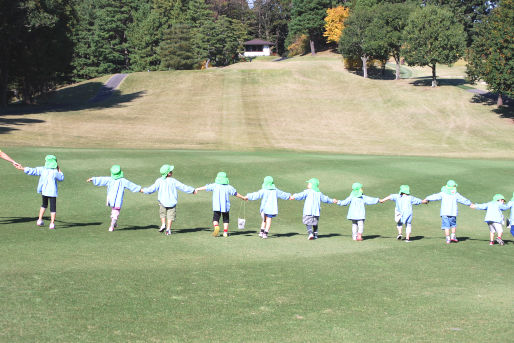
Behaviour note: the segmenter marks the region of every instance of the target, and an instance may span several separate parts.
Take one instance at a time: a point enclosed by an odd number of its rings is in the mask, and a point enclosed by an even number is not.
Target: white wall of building
[[[270,56],[271,54],[271,50],[269,45],[264,45],[263,47],[263,51],[246,51],[244,52],[244,56],[250,57],[263,56]]]

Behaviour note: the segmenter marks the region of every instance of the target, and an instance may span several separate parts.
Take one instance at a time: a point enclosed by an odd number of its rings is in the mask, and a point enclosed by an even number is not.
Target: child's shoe
[[[403,239],[402,238],[402,234],[398,234],[396,239],[399,240]]]
[[[363,234],[358,234],[356,240],[358,241],[362,241],[363,240],[362,235]]]
[[[112,226],[110,226],[108,230],[109,232],[113,232],[114,231],[114,227]]]
[[[318,233],[316,232],[314,232],[314,239],[318,239]]]
[[[262,231],[260,231],[259,236],[261,238],[263,238],[264,234],[264,232]]]
[[[352,240],[356,241],[357,240],[357,236],[352,235]]]
[[[220,228],[218,227],[220,226],[216,226],[215,225],[214,230],[212,234],[213,237],[217,237],[219,233]]]
[[[314,236],[311,232],[308,237],[308,240],[313,240],[314,238]]]
[[[228,237],[228,232],[224,231],[226,232],[223,232],[223,237]]]
[[[37,226],[43,226],[44,225],[44,221],[43,220],[39,220],[38,218],[37,222]]]
[[[55,229],[55,224],[54,223],[50,223],[49,225],[49,229]]]
[[[496,240],[497,243],[502,246],[504,245],[504,242],[501,237],[497,237]]]
[[[450,238],[446,238],[446,244],[450,244],[451,242]]]
[[[494,245],[494,241],[490,241],[489,244],[490,246]]]
[[[166,234],[165,232],[166,235],[171,235],[171,230],[170,229],[166,230]]]
[[[268,235],[265,231],[262,235],[262,239],[267,239],[268,237]]]
[[[163,233],[165,231],[166,227],[164,224],[163,227],[162,225],[158,232]]]
[[[452,236],[451,238],[451,242],[458,242],[458,238],[457,240],[456,236]]]
[[[405,239],[404,242],[408,243],[413,242],[409,239]]]

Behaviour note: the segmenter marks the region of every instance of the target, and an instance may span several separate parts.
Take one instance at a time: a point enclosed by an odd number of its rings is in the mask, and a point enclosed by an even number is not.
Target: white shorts
[[[491,222],[487,222],[487,223],[489,227],[490,232],[492,233],[497,232],[495,233],[502,234],[503,232],[503,227],[501,223]]]

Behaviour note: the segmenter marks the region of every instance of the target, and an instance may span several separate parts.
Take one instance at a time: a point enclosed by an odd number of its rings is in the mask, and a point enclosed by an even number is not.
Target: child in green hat
[[[512,198],[507,205],[511,210],[510,211],[510,215],[509,217],[507,226],[510,226],[510,231],[512,236],[514,236],[514,193],[513,191],[513,196]]]
[[[151,194],[158,190],[158,201],[160,210],[159,210],[161,222],[161,227],[159,231],[161,233],[166,229],[166,235],[171,235],[171,226],[176,217],[176,207],[178,200],[178,196],[177,189],[183,192],[191,194],[191,193],[196,194],[195,190],[193,187],[185,185],[172,177],[174,168],[174,166],[166,164],[160,167],[160,171],[161,177],[156,180],[154,184],[141,190],[142,193]]]
[[[289,200],[291,194],[277,189],[274,183],[273,177],[269,176],[266,176],[262,185],[262,189],[256,192],[250,193],[245,196],[245,200],[255,200],[262,199],[260,208],[260,212],[262,219],[261,227],[259,237],[266,239],[268,236],[272,220],[278,213],[278,208],[277,199]]]
[[[96,186],[107,186],[107,204],[111,209],[111,221],[109,229],[112,233],[117,226],[117,223],[123,202],[124,192],[127,189],[133,192],[140,192],[142,187],[124,178],[123,171],[119,165],[113,165],[110,170],[112,176],[108,177],[92,177],[86,180],[88,182],[92,182]]]
[[[495,232],[497,235],[496,242],[501,245],[504,245],[504,241],[502,240],[503,228],[502,224],[504,219],[502,212],[511,208],[507,205],[505,205],[505,200],[504,196],[500,194],[496,194],[491,202],[480,204],[472,204],[471,207],[472,208],[480,210],[487,210],[484,221],[486,222],[489,228],[490,232],[490,241],[489,245],[494,245],[494,240]]]
[[[39,216],[36,224],[39,226],[44,226],[43,216],[50,202],[50,220],[49,229],[55,229],[56,207],[56,202],[58,194],[58,190],[57,181],[61,182],[64,178],[64,176],[58,165],[56,156],[52,155],[47,155],[45,158],[45,165],[40,167],[33,168],[18,166],[16,168],[24,171],[25,174],[35,176],[40,176],[37,188],[37,192],[42,195],[42,204],[39,212]]]
[[[235,196],[245,201],[245,198],[237,192],[235,188],[229,185],[229,180],[225,172],[219,172],[216,177],[215,182],[196,189],[196,192],[203,190],[213,192],[212,200],[213,208],[213,222],[214,230],[213,235],[214,237],[218,236],[219,230],[219,221],[222,216],[223,218],[223,225],[224,229],[223,236],[228,238],[228,229],[230,220],[229,216],[230,206],[230,196]]]
[[[365,214],[365,205],[374,205],[379,202],[379,198],[369,197],[363,194],[363,185],[357,182],[352,184],[352,191],[350,194],[345,200],[341,200],[336,203],[340,206],[345,206],[350,205],[348,210],[347,219],[352,221],[352,239],[356,241],[361,241],[364,239],[362,237],[364,228]]]
[[[290,200],[304,200],[303,216],[302,221],[307,230],[309,240],[318,239],[318,227],[321,209],[321,202],[328,203],[336,203],[338,200],[330,198],[322,193],[319,188],[319,180],[316,178],[307,179],[307,188],[302,192],[294,194],[290,197]]]
[[[458,186],[454,180],[449,180],[446,185],[441,188],[441,192],[430,195],[423,200],[424,202],[437,201],[441,201],[441,205],[440,214],[442,223],[441,228],[445,233],[446,239],[446,243],[449,244],[452,242],[458,242],[456,235],[456,226],[458,211],[458,202],[467,206],[472,205],[471,201],[461,195],[457,191],[457,186]],[[449,234],[451,229],[451,235]]]
[[[411,225],[412,221],[413,212],[412,205],[418,205],[424,203],[421,199],[414,197],[410,195],[410,187],[407,185],[401,185],[400,189],[398,194],[392,194],[380,200],[380,203],[390,200],[395,201],[396,205],[395,210],[395,221],[397,224],[398,235],[396,239],[401,240],[402,238],[402,233],[403,225],[405,225],[406,235],[405,242],[411,242],[410,237],[412,229]]]

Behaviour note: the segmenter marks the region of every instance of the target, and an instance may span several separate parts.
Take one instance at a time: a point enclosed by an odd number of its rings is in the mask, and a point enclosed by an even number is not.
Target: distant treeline
[[[350,18],[359,11],[397,3],[410,3],[412,8],[443,7],[461,27],[464,33],[462,40],[469,49],[478,31],[475,26],[499,4],[508,3],[512,4],[512,0],[495,1],[473,0],[417,0],[405,1],[383,0],[205,0],[0,0],[0,97],[2,107],[17,99],[31,104],[37,95],[53,89],[59,85],[119,72],[182,69],[198,69],[210,66],[224,66],[238,61],[243,51],[243,41],[258,37],[274,43],[273,52],[280,55],[302,51],[302,39],[311,51],[329,46],[336,48],[340,42],[327,39],[326,28],[327,9],[344,6]],[[351,45],[349,49],[344,44],[339,47],[345,54],[363,58]],[[364,16],[380,16],[380,12],[372,11]],[[386,51],[385,55],[394,56],[394,52]],[[357,19],[365,23],[369,18]]]

